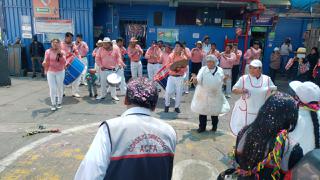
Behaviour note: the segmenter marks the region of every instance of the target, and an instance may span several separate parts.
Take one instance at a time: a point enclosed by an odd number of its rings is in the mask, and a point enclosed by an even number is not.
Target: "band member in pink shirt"
[[[132,78],[141,77],[142,77],[142,64],[140,60],[143,54],[143,50],[141,49],[140,45],[137,44],[138,40],[134,37],[133,36],[130,40],[130,43],[127,52],[131,62],[130,67],[131,65],[131,72]]]
[[[170,44],[166,43],[164,45],[164,52],[161,54],[160,61],[162,65],[162,67],[168,64],[169,62],[169,56],[172,52],[172,46],[171,48]]]
[[[220,59],[220,53],[216,48],[216,44],[215,43],[211,43],[211,47],[210,45],[211,48],[209,52],[208,51],[207,55],[213,55],[217,57],[219,61]]]
[[[119,67],[123,68],[125,66],[123,62],[122,63],[121,55],[118,48],[114,48],[110,39],[110,38],[106,37],[103,41],[103,45],[99,50],[96,55],[96,62],[97,64],[100,68],[101,88],[101,92],[99,97],[97,97],[97,100],[103,99],[106,97],[107,93],[107,76],[113,73],[117,71],[115,70]],[[119,101],[119,99],[116,95],[116,87],[112,86],[109,86],[110,92],[111,92],[111,96],[113,100]]]
[[[60,40],[58,39],[53,39],[51,42],[51,48],[45,51],[45,60],[44,58],[43,66],[47,75],[48,85],[49,85],[51,102],[52,103],[51,110],[54,111],[61,108],[62,101],[63,95],[63,83],[65,75],[65,71],[66,57],[60,46]]]
[[[232,51],[236,56],[236,60],[233,66],[232,71],[232,86],[236,83],[239,77],[240,66],[242,54],[242,51],[238,49],[238,45],[236,44],[234,44]]]
[[[81,75],[80,84],[88,85],[85,79],[85,76],[87,72],[88,64],[87,53],[88,55],[89,49],[87,43],[83,41],[83,37],[82,34],[78,34],[76,37],[75,45],[76,45],[78,51],[81,58],[81,62],[85,65],[85,67]]]
[[[119,76],[121,76],[120,90],[120,94],[123,95],[125,95],[127,88],[127,87],[124,74],[124,68],[120,68],[117,73],[118,73]],[[125,64],[125,56],[127,53],[127,51],[125,47],[124,46],[124,42],[123,38],[119,37],[116,41],[117,46],[120,50],[121,56],[121,58],[124,64]]]
[[[69,32],[68,31],[65,35],[65,39],[62,43],[61,41],[61,50],[63,50],[66,54],[66,64],[70,64],[75,57],[81,59],[81,58],[78,51],[76,46],[72,43],[73,34]],[[72,96],[75,97],[80,98],[79,91],[80,80],[81,78],[79,77],[73,82],[71,86],[72,90]]]
[[[249,70],[249,65],[253,59],[257,59],[261,60],[261,55],[262,51],[259,47],[259,43],[258,41],[254,41],[253,46],[245,52],[244,57],[245,62],[246,60],[245,73],[246,74],[248,74]]]
[[[202,65],[202,60],[204,59],[205,55],[205,53],[202,48],[202,43],[203,42],[199,41],[196,43],[196,47],[191,50],[191,64],[192,62],[191,69],[191,73],[194,74],[198,74],[198,71],[201,69]]]
[[[94,49],[92,53],[92,57],[95,59],[97,53],[100,48],[101,46],[102,48],[102,40],[98,40],[96,44],[96,48]],[[100,69],[97,65],[96,60],[95,62],[94,68],[96,71],[96,75],[97,77],[96,84],[100,85]]]
[[[191,61],[191,51],[187,46],[187,45],[185,41],[182,42],[183,45],[185,54],[188,60]],[[189,74],[190,76],[189,72],[190,72],[189,64],[188,64],[186,72],[184,76],[184,80],[185,82],[189,81]],[[189,94],[189,85],[188,83],[184,83],[184,86],[183,91],[185,94]]]
[[[223,71],[226,78],[226,87],[225,94],[227,98],[230,98],[231,96],[231,92],[232,88],[231,84],[232,82],[231,77],[232,79],[232,69],[234,62],[235,64],[236,58],[236,54],[231,51],[232,49],[232,45],[228,45],[225,47],[225,51],[221,53],[220,60],[220,67],[223,68]]]
[[[151,80],[153,80],[154,75],[156,74],[161,67],[160,61],[161,53],[162,53],[161,50],[158,45],[156,41],[153,41],[151,47],[149,48],[148,49],[145,54],[145,58],[147,59],[148,63],[147,65],[148,77]],[[159,89],[160,89],[159,85],[158,88]]]
[[[169,70],[169,75],[166,88],[165,97],[165,112],[169,112],[170,100],[170,96],[174,94],[175,94],[175,112],[179,113],[181,112],[179,108],[182,95],[184,80],[184,76],[186,72],[187,68],[187,67],[180,67],[175,70],[176,71]],[[187,58],[184,51],[183,44],[179,42],[175,42],[175,47],[173,51],[169,56],[169,68],[172,63],[177,61],[186,60]]]

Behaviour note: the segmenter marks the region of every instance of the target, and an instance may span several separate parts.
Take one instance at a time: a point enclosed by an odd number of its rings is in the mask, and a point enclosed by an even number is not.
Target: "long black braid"
[[[314,130],[315,143],[315,147],[316,149],[320,148],[320,139],[319,130],[320,132],[319,126],[319,122],[317,114],[317,112],[311,111],[310,112],[313,124]]]

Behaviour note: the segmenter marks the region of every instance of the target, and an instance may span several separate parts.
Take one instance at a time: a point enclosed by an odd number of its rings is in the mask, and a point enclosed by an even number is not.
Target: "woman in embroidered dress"
[[[241,113],[235,116],[232,116],[230,124],[232,132],[236,135],[244,126],[252,123],[256,117],[258,112],[260,108],[264,103],[268,96],[270,95],[271,91],[274,91],[278,88],[274,84],[269,76],[262,74],[262,64],[260,60],[254,60],[250,63],[249,70],[249,75],[243,75],[233,87],[233,94],[241,95],[245,105],[245,107],[239,107],[244,110]],[[245,121],[240,123],[239,121]],[[236,107],[234,108],[240,108]]]

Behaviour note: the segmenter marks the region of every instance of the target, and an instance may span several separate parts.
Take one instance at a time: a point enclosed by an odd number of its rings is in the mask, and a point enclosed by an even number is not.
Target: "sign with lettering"
[[[34,17],[40,17],[55,18],[59,18],[59,0],[33,0],[33,7]]]

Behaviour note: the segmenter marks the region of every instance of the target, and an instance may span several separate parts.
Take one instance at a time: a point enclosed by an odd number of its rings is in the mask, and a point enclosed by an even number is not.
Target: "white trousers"
[[[63,70],[64,71],[54,72],[49,71],[47,74],[47,79],[50,91],[50,95],[52,106],[63,103],[62,102],[63,94],[63,83],[65,76],[65,71]]]
[[[94,68],[96,71],[97,81],[96,79],[96,84],[99,84],[100,86],[100,72],[101,70],[99,66],[95,63]]]
[[[81,74],[80,79],[80,83],[83,83],[83,85],[86,81],[85,76],[87,72],[88,66],[88,62],[87,57],[84,57],[79,60],[84,64],[84,67],[85,65],[83,72]]]
[[[172,76],[169,76],[168,78],[165,95],[165,106],[170,106],[170,98],[175,92],[175,108],[178,108],[180,106],[181,96],[182,98],[183,84],[184,80],[183,76],[176,77]]]
[[[100,94],[101,92],[101,97],[105,97],[107,94],[107,84],[109,87],[109,89],[111,93],[111,96],[114,97],[116,96],[116,87],[112,86],[109,86],[107,83],[107,76],[114,72],[115,71],[107,70],[102,71],[101,69],[100,74],[100,79],[101,87]]]
[[[249,74],[249,64],[246,64],[245,69],[245,74]]]
[[[79,88],[81,80],[81,76],[80,76],[72,82],[71,87],[73,89],[71,89],[73,96],[75,94],[79,94],[80,91]]]
[[[141,61],[137,62],[134,62],[132,60],[130,65],[131,67],[131,74],[132,78],[142,77],[142,65]]]
[[[229,77],[226,79],[226,87],[225,94],[227,95],[231,95],[231,91],[232,87],[231,88],[232,84],[232,69],[223,69],[224,75]]]
[[[149,80],[153,80],[154,75],[158,72],[160,68],[159,64],[154,64],[148,63],[147,66],[148,76]]]
[[[117,72],[117,74],[121,77],[120,90],[121,94],[125,94],[127,89],[125,79],[124,72],[124,68],[120,68]]]
[[[189,81],[189,66],[187,66],[187,70],[184,76],[184,90],[183,88],[184,92],[188,92],[189,91],[189,87],[188,83],[185,83]]]

